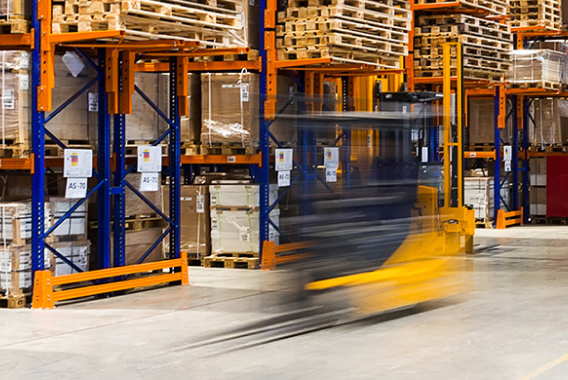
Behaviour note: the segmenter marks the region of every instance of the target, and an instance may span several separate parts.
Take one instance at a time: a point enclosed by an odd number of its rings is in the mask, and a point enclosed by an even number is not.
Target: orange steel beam
[[[119,114],[132,114],[132,98],[135,91],[135,72],[134,68],[136,56],[134,52],[128,50],[123,52],[122,61],[122,86],[120,90],[119,99]]]
[[[175,282],[180,281],[182,286],[189,283],[188,273],[187,252],[181,252],[181,257],[176,259],[100,270],[85,272],[62,276],[52,277],[50,271],[47,270],[35,272],[34,287],[32,305],[33,308],[53,308],[55,302],[65,300],[89,296],[144,286]],[[164,269],[168,268],[180,268],[179,272],[169,274],[153,276],[134,280],[119,281],[98,285],[82,287],[61,291],[54,291],[53,287],[55,286],[115,277]]]
[[[494,159],[496,158],[496,154],[495,150],[493,151],[465,151],[464,154],[464,158],[468,159],[469,158],[487,158]]]
[[[179,116],[189,116],[189,93],[188,58],[184,57],[176,57],[176,65],[177,91],[176,95],[179,101]]]
[[[237,61],[223,62],[219,61],[209,62],[188,62],[187,66],[189,71],[197,71],[201,72],[208,71],[240,71],[244,69],[251,71],[261,71],[261,64],[260,59],[253,61]],[[135,64],[135,72],[165,72],[169,71],[169,63],[163,62],[159,62],[157,63],[139,63]]]
[[[30,50],[34,48],[34,37],[35,31],[32,27],[30,33],[24,34],[0,34],[0,45],[3,50]]]
[[[505,128],[506,126],[507,103],[507,95],[505,91],[505,88],[502,84],[500,87],[498,103],[499,105],[499,112],[498,123],[497,127],[501,129]]]
[[[274,29],[276,26],[277,0],[266,0],[266,8],[264,11],[264,28],[266,29],[264,32],[264,48],[266,52],[266,83],[265,94],[266,92],[266,97],[264,101],[264,113],[266,119],[273,119],[276,112],[276,101],[278,92],[277,85],[277,71],[278,67],[276,65],[277,61],[276,50],[276,32]]]
[[[88,44],[66,44],[69,46],[81,48],[90,48],[97,47],[112,48],[134,50],[138,52],[144,51],[163,50],[196,48],[200,46],[200,42],[196,41],[172,40],[158,40],[156,41],[133,41],[111,42],[102,42],[98,45]],[[101,33],[99,32],[87,32],[85,33],[97,35],[93,33]],[[62,34],[60,35],[53,35],[56,36],[63,36],[68,34]],[[118,32],[116,31],[108,31],[111,32]],[[99,39],[102,37],[96,37]]]
[[[495,94],[495,89],[493,88],[473,88],[471,89],[467,89],[466,92],[466,96],[469,97],[493,97]]]
[[[40,54],[40,86],[36,89],[32,89],[32,91],[37,91],[37,111],[52,111],[52,100],[51,91],[54,86],[54,60],[53,53],[54,47],[51,43],[50,39],[51,31],[51,11],[52,5],[50,0],[44,0],[37,3],[38,16],[40,25],[40,30],[39,30],[41,42],[39,48],[41,49]]]
[[[250,50],[250,48],[235,48],[203,49],[193,50],[185,52],[173,52],[153,53],[149,53],[145,54],[145,57],[153,57],[157,56],[161,57],[166,56],[174,56],[195,57],[218,56],[226,55],[230,55],[247,54]]]
[[[329,64],[333,62],[333,58],[315,58],[311,59],[302,59],[292,60],[274,61],[274,68],[289,68],[306,66],[310,65],[314,65]]]
[[[76,42],[94,40],[106,38],[120,38],[124,36],[124,31],[116,30],[111,30],[107,31],[99,31],[79,32],[73,33],[51,34],[49,37],[50,43],[55,44],[59,44]],[[89,45],[77,45],[77,47],[96,47],[91,44]],[[100,47],[106,47],[105,45]]]
[[[180,164],[234,164],[261,165],[262,162],[261,157],[261,153],[257,155],[237,155],[233,156],[221,155],[198,155],[192,156],[186,155],[182,155],[180,159]]]
[[[106,49],[105,64],[104,71],[105,69],[105,88],[107,95],[108,110],[109,114],[119,114],[119,86],[118,79],[119,75],[118,71],[119,67],[119,51],[115,49]]]

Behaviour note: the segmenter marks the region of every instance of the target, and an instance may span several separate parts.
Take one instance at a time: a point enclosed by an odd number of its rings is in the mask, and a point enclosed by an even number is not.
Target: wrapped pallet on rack
[[[340,0],[288,0],[288,8],[284,11],[278,12],[277,41],[277,60],[321,58],[331,58],[339,63],[363,63],[385,68],[400,68],[400,58],[408,55],[408,32],[411,28],[412,16],[409,2],[404,0],[395,0],[387,2],[381,2],[366,0],[357,2],[355,6],[351,2]]]
[[[533,157],[530,161],[530,172],[529,181],[530,185],[529,192],[529,205],[531,220],[535,223],[541,223],[546,221],[546,193],[547,189],[546,186],[547,182],[546,173],[546,157]]]
[[[562,91],[564,87],[566,64],[566,53],[544,49],[524,49],[511,52],[511,68],[506,74],[505,79],[511,88],[538,88],[556,91]]]
[[[0,0],[0,34],[6,34],[10,33],[15,34],[27,33],[29,30],[30,21],[32,14],[32,2],[28,0]]]
[[[253,269],[259,266],[260,240],[259,234],[260,222],[260,187],[257,185],[227,181],[222,183],[209,185],[211,216],[211,256],[204,258],[203,263],[205,267],[244,268]],[[272,185],[269,192],[269,204],[275,202],[278,196],[278,188]],[[270,212],[270,219],[278,226],[280,210],[276,208]],[[270,226],[269,240],[277,241],[276,229]]]
[[[494,219],[494,209],[495,205],[494,194],[494,177],[464,177],[464,204],[465,204],[473,208],[475,212],[476,225],[482,227],[489,228],[492,226]],[[509,187],[506,181],[500,192],[502,203],[508,204],[509,200]]]
[[[2,244],[0,251],[0,299],[6,301],[9,308],[23,307],[26,303],[26,297],[30,295],[32,284],[32,256],[31,241],[32,219],[30,202],[12,202],[10,203],[0,203],[0,244]],[[47,203],[45,207],[45,230],[49,229],[54,223],[52,204]],[[44,254],[44,262],[45,268],[53,272],[55,267],[53,256],[46,247]]]
[[[512,34],[508,25],[484,18],[462,14],[442,14],[438,15],[421,15],[417,17],[414,37],[414,69],[416,77],[443,77],[443,47],[445,43],[460,42],[462,46],[463,58],[463,73],[465,79],[500,81],[503,77],[504,73],[510,69],[509,54],[513,47]],[[456,76],[456,62],[457,52],[454,45],[451,49],[451,75]]]
[[[562,28],[562,0],[509,0],[507,4],[508,24],[513,27],[528,29],[529,28],[539,29],[558,30]]]
[[[531,109],[534,120],[534,123],[529,123],[529,143],[538,150],[546,150],[553,151],[557,146],[560,150],[563,142],[560,112],[558,104],[559,99],[553,98],[534,99]]]
[[[206,185],[182,185],[180,191],[180,250],[187,252],[188,260],[190,264],[200,265],[202,259],[210,254],[211,246],[211,242],[210,229],[211,225],[210,218],[210,208],[209,187]],[[168,187],[162,187],[162,205],[169,205],[169,194]],[[164,252],[169,252],[169,241],[164,241]],[[167,210],[162,210],[168,214]]]
[[[103,0],[68,1],[54,0],[53,5],[52,29],[54,34],[106,30],[121,30],[125,32],[125,38],[132,40],[144,40],[160,38],[173,38],[189,41],[199,41],[205,46],[246,46],[247,39],[242,2],[234,0],[204,3],[190,0],[183,1],[171,0],[156,1],[152,0],[115,0],[111,1]]]

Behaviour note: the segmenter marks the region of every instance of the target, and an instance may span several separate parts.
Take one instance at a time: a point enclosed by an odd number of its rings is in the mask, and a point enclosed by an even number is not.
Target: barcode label
[[[204,207],[204,196],[202,195],[198,195],[196,201],[196,212],[199,213],[203,213],[205,212]]]
[[[241,102],[248,102],[249,100],[249,84],[247,83],[241,83]]]
[[[239,232],[240,238],[241,241],[245,242],[249,241],[250,233],[250,232],[248,227],[241,227]]]
[[[15,107],[15,99],[14,90],[12,89],[4,89],[3,98],[2,96],[3,109],[14,109]]]

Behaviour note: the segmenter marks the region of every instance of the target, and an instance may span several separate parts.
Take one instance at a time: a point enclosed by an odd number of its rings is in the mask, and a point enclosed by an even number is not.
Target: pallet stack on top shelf
[[[558,30],[562,28],[562,11],[561,6],[562,2],[557,0],[509,0],[507,6],[508,24],[514,28],[521,28],[526,30],[537,29]]]
[[[0,14],[2,15],[0,18],[0,34],[19,34],[28,33],[30,24],[32,10],[32,6],[30,0],[2,0],[0,3]]]
[[[321,58],[331,58],[340,63],[367,63],[384,68],[400,68],[400,57],[408,56],[408,32],[411,28],[412,16],[409,2],[404,0],[375,1],[371,0],[289,0],[287,9],[278,13],[277,40],[277,60],[287,60]]]

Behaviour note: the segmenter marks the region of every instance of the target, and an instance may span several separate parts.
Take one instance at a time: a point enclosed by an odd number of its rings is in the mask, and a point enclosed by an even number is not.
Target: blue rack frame
[[[159,208],[154,205],[126,180],[126,175],[135,169],[135,165],[126,168],[125,132],[126,128],[126,119],[124,114],[113,115],[114,127],[114,155],[111,155],[111,121],[105,89],[106,51],[102,48],[98,50],[98,59],[96,63],[80,50],[76,50],[97,72],[97,76],[46,117],[45,111],[38,108],[38,91],[34,91],[41,86],[41,32],[35,32],[34,37],[34,48],[32,52],[32,154],[34,154],[32,184],[32,272],[44,269],[44,251],[48,250],[79,272],[83,271],[46,242],[45,238],[57,228],[93,194],[98,191],[99,211],[98,216],[99,260],[98,264],[101,269],[125,265],[125,192],[127,187],[136,194],[170,225],[165,231],[140,259],[139,264],[169,235],[170,239],[170,258],[180,257],[179,212],[179,200],[181,176],[180,167],[180,122],[177,72],[182,72],[175,58],[170,59],[169,72],[170,76],[169,117],[164,114],[141,90],[135,89],[169,125],[168,129],[153,145],[159,145],[165,138],[169,137],[169,154],[171,163],[169,167],[170,195],[169,216],[165,215]],[[95,84],[98,84],[98,166],[93,169],[93,175],[99,182],[88,192],[86,197],[77,201],[71,209],[53,226],[46,231],[44,226],[45,210],[45,136],[51,137],[63,150],[67,146],[46,128],[46,124],[52,120],[71,103]],[[42,31],[38,15],[38,3],[34,1],[32,27],[37,31]],[[110,242],[111,230],[114,241],[113,261],[111,261]],[[116,171],[112,172],[112,159],[116,163]],[[119,86],[123,86],[120,74],[123,70],[119,70]]]

